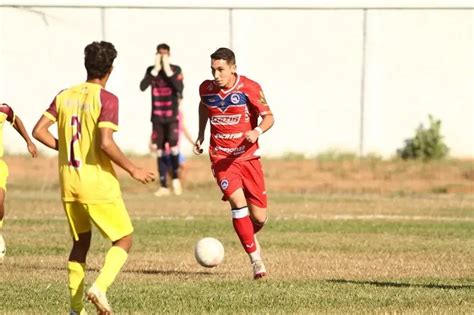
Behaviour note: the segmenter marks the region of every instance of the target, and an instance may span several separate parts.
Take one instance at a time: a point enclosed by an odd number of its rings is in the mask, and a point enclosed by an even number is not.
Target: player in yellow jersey
[[[0,263],[2,262],[4,257],[6,253],[6,248],[4,240],[2,234],[3,221],[5,210],[4,204],[5,198],[7,178],[9,174],[7,164],[3,160],[3,129],[4,123],[8,121],[17,131],[24,139],[26,142],[28,150],[33,157],[37,157],[37,149],[35,145],[31,140],[20,118],[16,116],[12,108],[6,104],[0,103]]]
[[[120,186],[111,163],[113,162],[125,170],[135,179],[143,183],[152,182],[156,176],[152,173],[136,166],[124,155],[113,139],[113,132],[118,130],[118,97],[104,89],[113,67],[113,62],[118,53],[110,42],[101,41],[91,43],[85,47],[85,67],[87,71],[87,81],[60,92],[34,127],[33,136],[47,146],[58,151],[59,173],[62,199],[73,239],[73,244],[68,263],[68,280],[71,303],[71,314],[81,314],[85,312],[82,300],[86,267],[85,263],[91,240],[91,221],[95,224],[104,236],[112,241],[112,246],[106,255],[104,265],[94,283],[86,292],[86,298],[95,305],[99,314],[111,314],[111,308],[106,297],[107,290],[124,265],[131,247],[133,227],[121,196]],[[52,135],[49,129],[56,122],[58,139]]]

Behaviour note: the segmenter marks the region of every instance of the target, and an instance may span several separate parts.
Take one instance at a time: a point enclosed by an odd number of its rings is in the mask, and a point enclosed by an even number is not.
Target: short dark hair
[[[105,41],[99,42],[93,42],[85,47],[84,52],[85,56],[85,60],[84,64],[87,71],[87,79],[101,79],[105,77],[111,70],[114,60],[117,56],[117,52],[113,44]]]
[[[226,60],[229,65],[234,65],[236,61],[234,52],[231,49],[222,47],[218,49],[214,52],[214,53],[210,55],[211,59],[216,60],[223,59],[221,60]]]
[[[162,43],[156,46],[158,47],[156,48],[158,52],[161,49],[166,49],[164,50],[170,51],[170,46],[165,43]]]

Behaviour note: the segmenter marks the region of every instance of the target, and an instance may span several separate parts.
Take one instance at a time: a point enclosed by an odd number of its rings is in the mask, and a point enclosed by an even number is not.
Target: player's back
[[[113,129],[117,129],[116,122],[104,115],[106,104],[114,103],[115,109],[117,111],[118,102],[115,96],[103,89],[101,85],[86,82],[65,90],[58,94],[55,100],[56,104],[58,132],[59,169],[64,201],[78,201],[88,203],[104,202],[120,198],[120,189],[110,159],[100,147],[100,123]]]

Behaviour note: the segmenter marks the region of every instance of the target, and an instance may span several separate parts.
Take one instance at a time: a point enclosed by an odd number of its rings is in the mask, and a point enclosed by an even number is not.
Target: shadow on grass
[[[434,284],[419,284],[405,283],[385,281],[363,281],[340,279],[328,279],[327,282],[343,284],[351,284],[366,285],[370,285],[382,287],[402,287],[412,288],[417,287],[422,288],[445,289],[459,290],[466,289],[474,289],[474,285],[456,285]]]
[[[126,269],[121,271],[124,273],[135,273],[151,275],[211,275],[216,274],[216,273],[204,271],[190,271],[168,270],[162,270],[136,269]]]
[[[212,275],[222,275],[216,272],[204,271],[192,271],[170,270],[148,269],[124,269],[120,272],[125,273],[133,273],[149,275],[167,275],[171,276],[186,275],[203,275],[207,276]],[[25,265],[24,265],[15,265],[14,268],[19,269],[32,270],[36,270],[40,269],[47,270],[52,271],[50,270],[61,271],[66,271],[67,269],[66,267],[50,266]],[[100,272],[101,268],[93,267],[88,267],[86,272]]]

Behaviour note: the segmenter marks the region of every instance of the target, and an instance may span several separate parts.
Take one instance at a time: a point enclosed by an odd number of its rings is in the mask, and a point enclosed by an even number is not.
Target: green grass
[[[474,196],[467,194],[405,193],[401,195],[392,192],[360,194],[328,191],[290,192],[284,189],[270,190],[270,221],[259,235],[269,275],[264,281],[252,281],[249,263],[233,230],[228,205],[219,201],[220,194],[211,179],[186,183],[184,196],[158,199],[151,195],[154,187],[138,185],[127,178],[122,178],[124,197],[135,227],[134,244],[128,262],[108,293],[110,302],[118,314],[293,314],[326,313],[423,313],[465,314],[474,312]],[[0,314],[64,314],[69,310],[66,265],[71,242],[55,179],[45,180],[16,180],[10,184],[6,202],[7,215],[2,233],[7,241],[7,255],[0,269]],[[208,269],[199,266],[194,260],[193,249],[197,240],[205,236],[217,237],[223,243],[226,251],[224,262],[216,268]],[[97,276],[109,244],[95,229],[88,258],[87,287]],[[93,306],[86,304],[88,312],[94,314]],[[274,177],[269,180],[274,183],[282,179]]]

